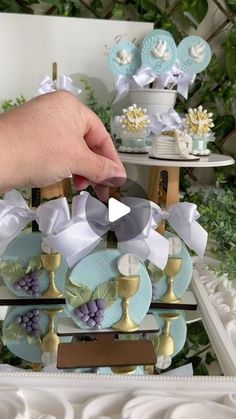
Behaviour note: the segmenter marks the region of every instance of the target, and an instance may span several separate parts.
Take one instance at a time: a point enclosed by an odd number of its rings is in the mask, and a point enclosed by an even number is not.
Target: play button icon
[[[131,240],[137,237],[145,230],[146,226],[150,224],[151,206],[146,192],[139,184],[128,178],[124,179],[120,178],[115,179],[111,178],[103,182],[107,185],[120,185],[116,187],[111,186],[110,195],[107,205],[102,203],[98,209],[93,200],[89,199],[87,200],[85,208],[86,218],[92,230],[99,236],[104,236],[104,234],[106,223],[110,224],[109,229],[115,232],[116,237],[120,243]],[[138,201],[140,197],[142,201]]]
[[[131,209],[128,206],[113,198],[110,198],[108,202],[108,216],[109,222],[114,222],[118,220],[126,215],[130,213]]]

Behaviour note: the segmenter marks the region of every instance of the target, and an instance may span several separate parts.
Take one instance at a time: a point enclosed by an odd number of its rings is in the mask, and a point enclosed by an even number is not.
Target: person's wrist
[[[3,114],[0,118],[0,179],[0,192],[4,192],[8,191],[12,189],[16,186],[16,180],[19,176],[20,167],[19,163],[20,161],[19,150],[13,145],[16,144],[15,134],[15,129],[13,132],[8,123],[5,123],[4,116]]]

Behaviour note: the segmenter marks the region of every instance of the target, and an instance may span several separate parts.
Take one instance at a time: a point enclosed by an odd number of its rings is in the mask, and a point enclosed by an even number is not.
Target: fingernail
[[[117,167],[114,167],[112,171],[111,178],[121,178],[126,179],[126,173],[125,169],[119,166],[115,166]]]

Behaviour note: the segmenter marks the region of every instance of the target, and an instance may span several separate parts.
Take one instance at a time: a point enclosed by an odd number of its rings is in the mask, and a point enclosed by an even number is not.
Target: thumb
[[[87,179],[92,183],[98,184],[103,182],[105,185],[107,180],[111,180],[113,178],[122,178],[126,178],[125,170],[122,165],[120,165],[112,160],[108,158],[95,153],[88,148],[86,150],[86,154],[79,159],[78,169],[74,175],[82,176]],[[116,180],[114,179],[114,184]]]

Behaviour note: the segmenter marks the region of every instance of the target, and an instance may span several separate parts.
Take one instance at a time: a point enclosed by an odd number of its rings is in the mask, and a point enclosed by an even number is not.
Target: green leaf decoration
[[[92,291],[88,286],[81,284],[75,285],[70,279],[69,281],[66,290],[67,298],[69,303],[72,305],[77,307],[84,303],[85,303],[91,300],[92,295]]]
[[[42,267],[41,256],[39,255],[37,256],[36,256],[30,259],[29,262],[28,267],[26,269],[26,273],[28,273],[34,271],[38,271],[43,268]]]
[[[94,300],[100,298],[106,300],[106,307],[108,307],[112,305],[116,300],[118,296],[117,287],[117,280],[110,280],[108,281],[103,283],[97,286],[95,290],[92,295],[92,298],[90,299]]]
[[[163,276],[163,271],[162,271],[155,265],[151,262],[148,265],[148,270],[150,273],[151,282],[154,283],[158,282]]]
[[[0,267],[1,273],[5,280],[6,280],[10,282],[15,282],[19,279],[25,275],[25,269],[19,262],[12,260],[6,261],[8,260],[1,260],[0,265]]]
[[[40,337],[38,336],[39,337],[27,335],[27,343],[31,345],[37,346],[37,347],[41,348],[42,342]]]
[[[5,327],[3,338],[3,343],[6,344],[7,342],[14,341],[18,341],[21,339],[26,337],[27,335],[24,329],[15,322],[13,321],[6,329]]]

